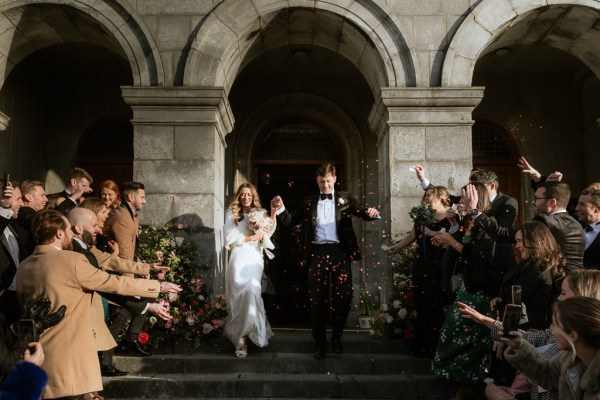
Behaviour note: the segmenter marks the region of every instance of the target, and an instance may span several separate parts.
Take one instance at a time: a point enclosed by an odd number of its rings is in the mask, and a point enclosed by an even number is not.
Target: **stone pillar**
[[[483,88],[381,88],[381,97],[371,112],[370,123],[372,130],[378,135],[379,171],[382,188],[380,202],[383,206],[386,228],[393,241],[402,237],[412,229],[412,222],[407,212],[413,207],[419,204],[423,193],[415,174],[409,169],[416,164],[421,164],[425,167],[426,175],[433,184],[445,186],[454,194],[467,182],[472,165],[472,144],[471,127],[473,123],[472,112],[483,98]],[[388,288],[391,284],[391,279],[387,279]]]
[[[222,230],[224,218],[224,171],[225,137],[232,129],[234,119],[224,88],[146,87],[122,87],[123,97],[133,110],[134,142],[134,157],[133,172],[134,180],[145,184],[147,204],[142,211],[140,222],[144,224],[175,222],[185,224],[189,238],[198,244],[208,267],[214,267],[213,284],[216,293],[222,292],[223,281],[222,276],[223,261]]]
[[[6,130],[8,128],[10,117],[9,117],[5,114],[1,112],[0,113],[0,131]]]

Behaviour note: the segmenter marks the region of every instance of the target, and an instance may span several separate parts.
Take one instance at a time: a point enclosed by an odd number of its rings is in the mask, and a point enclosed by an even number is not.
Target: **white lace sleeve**
[[[234,246],[243,246],[245,239],[245,235],[238,229],[238,225],[235,224],[233,218],[231,211],[227,211],[225,218],[224,233],[225,231],[225,246],[227,250],[231,250]]]

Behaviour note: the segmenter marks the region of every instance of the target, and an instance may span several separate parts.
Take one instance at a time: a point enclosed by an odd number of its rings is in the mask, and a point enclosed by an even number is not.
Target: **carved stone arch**
[[[99,25],[103,30],[98,36],[105,35],[106,39],[103,45],[121,55],[128,60],[133,78],[133,85],[138,86],[158,86],[164,84],[164,70],[156,44],[147,28],[126,2],[115,0],[74,0],[67,3],[61,0],[50,0],[35,2],[24,0],[0,0],[0,9],[3,10],[0,19],[0,26],[5,38],[9,35],[13,35],[17,30],[21,36],[21,47],[10,40],[1,40],[8,47],[0,49],[0,86],[2,86],[11,69],[27,56],[40,48],[66,41],[61,35],[45,35],[42,41],[36,41],[34,46],[29,45],[30,41],[29,32],[18,29],[22,19],[27,17],[25,10],[33,10],[37,7],[52,6],[66,10],[74,9],[86,16]]]
[[[269,33],[269,28],[287,13],[306,11],[315,14],[314,21],[325,20],[322,31],[332,33],[326,37],[315,35],[297,35],[291,29],[295,21],[291,19],[277,25],[277,29],[288,29],[287,33],[281,36],[287,38],[287,42],[278,42],[275,46],[300,44],[305,40],[319,40],[313,44],[331,49],[351,62],[361,71],[376,97],[380,87],[413,87],[423,80],[416,75],[420,68],[415,68],[416,57],[414,51],[408,47],[393,17],[370,0],[344,1],[345,7],[331,2],[308,0],[293,2],[297,7],[289,7],[288,3],[275,0],[258,2],[243,0],[228,0],[220,3],[199,25],[190,41],[190,47],[184,70],[179,72],[184,86],[209,86],[224,87],[228,94],[237,74],[248,60],[248,50],[258,48],[256,43]],[[262,52],[270,49],[259,43]]]
[[[260,144],[261,135],[265,134],[269,128],[292,118],[312,121],[322,126],[333,135],[335,141],[340,147],[344,165],[351,166],[360,164],[364,154],[364,144],[360,132],[348,114],[333,102],[323,97],[302,93],[292,93],[275,98],[266,103],[256,110],[239,129],[236,142],[232,144],[235,164],[238,169],[234,174],[242,180],[251,175],[253,167],[253,155],[256,149]],[[362,181],[362,170],[357,168],[348,168],[345,175],[345,180],[351,185],[355,182]],[[353,189],[350,185],[349,189]]]
[[[600,32],[595,25],[600,16],[600,3],[596,1],[560,0],[551,2],[535,0],[516,1],[490,0],[479,4],[464,20],[451,41],[443,63],[442,87],[470,87],[477,60],[486,52],[493,51],[503,46],[500,39],[505,32],[525,21],[531,26],[535,25],[536,29],[518,37],[511,37],[512,41],[530,44],[543,43],[568,52],[579,59],[600,77],[600,59],[597,55],[600,51]],[[571,23],[578,29],[565,30]],[[545,14],[547,10],[556,11],[551,15]]]

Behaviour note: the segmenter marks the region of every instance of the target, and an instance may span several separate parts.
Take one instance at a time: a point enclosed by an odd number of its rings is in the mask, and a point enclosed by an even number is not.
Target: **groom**
[[[288,226],[302,224],[302,238],[304,253],[304,265],[308,265],[309,295],[312,331],[316,349],[314,357],[318,359],[325,358],[327,316],[330,308],[332,315],[332,332],[331,345],[333,352],[338,354],[342,352],[341,336],[351,307],[353,290],[351,268],[351,261],[359,261],[362,257],[352,223],[352,214],[366,221],[370,221],[379,218],[379,212],[374,208],[367,208],[362,205],[348,192],[334,192],[334,185],[336,181],[336,171],[333,165],[326,163],[319,167],[316,174],[316,180],[321,193],[305,198],[301,209],[291,214],[286,210],[280,197],[275,197],[272,201],[274,207],[280,207],[278,218],[282,224]],[[330,297],[330,281],[331,283],[331,300]]]

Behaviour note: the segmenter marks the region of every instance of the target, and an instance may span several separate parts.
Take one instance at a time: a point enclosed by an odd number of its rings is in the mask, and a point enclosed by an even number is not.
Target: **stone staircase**
[[[267,348],[261,349],[250,345],[247,359],[235,359],[233,346],[222,337],[203,343],[201,350],[178,349],[177,354],[156,354],[150,357],[115,356],[115,365],[120,369],[131,371],[130,375],[117,378],[104,378],[104,395],[106,399],[120,398],[125,399],[211,399],[319,399],[323,398],[352,399],[448,399],[454,391],[445,381],[434,378],[430,371],[430,360],[411,358],[403,340],[380,341],[373,338],[365,331],[346,331],[343,338],[344,353],[339,355],[329,352],[325,360],[315,360],[312,355],[314,348],[310,331],[275,329],[275,336]]]

